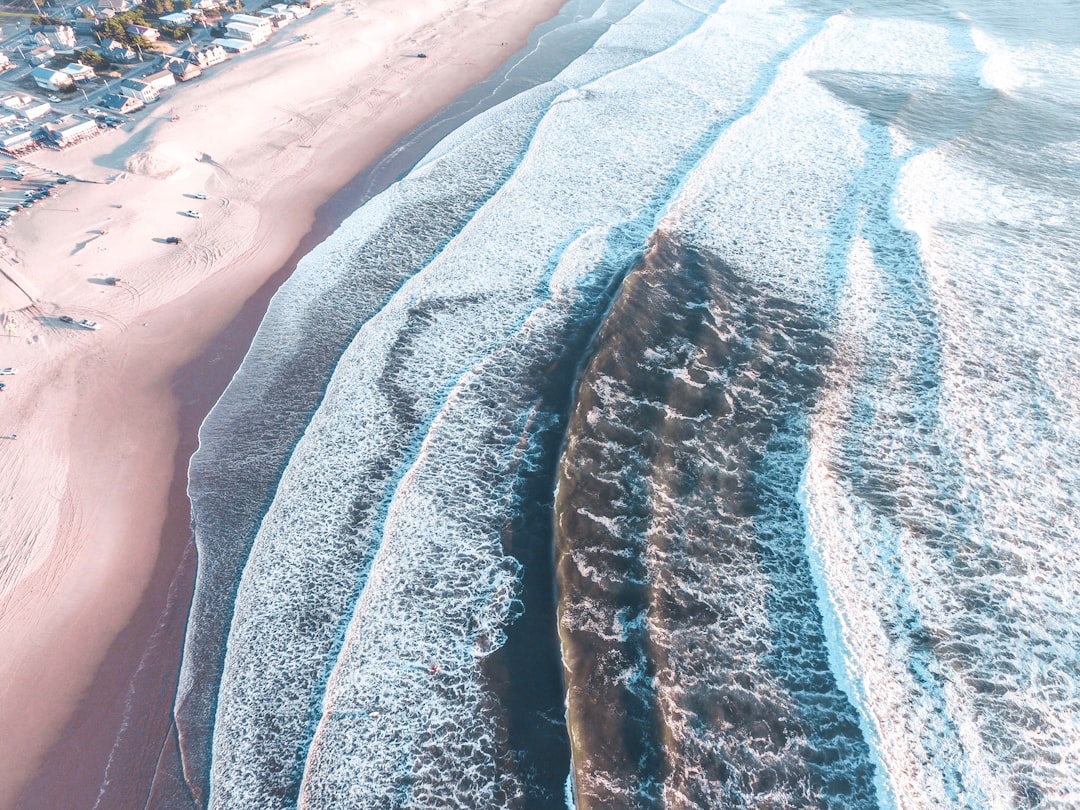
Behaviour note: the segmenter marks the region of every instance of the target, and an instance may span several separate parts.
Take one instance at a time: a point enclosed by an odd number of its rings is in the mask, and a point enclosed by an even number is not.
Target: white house
[[[119,88],[121,94],[132,98],[136,98],[144,104],[148,104],[157,100],[159,96],[158,91],[150,86],[144,81],[140,79],[130,78],[125,78],[120,81]]]
[[[137,56],[134,50],[120,42],[113,39],[106,39],[101,42],[100,49],[103,56],[112,62],[126,63],[130,63],[137,60]]]
[[[202,68],[211,67],[227,60],[229,56],[225,49],[218,45],[212,44],[204,47],[192,46],[184,50],[180,57]]]
[[[111,93],[104,96],[99,102],[99,106],[111,111],[125,113],[129,113],[142,108],[144,104],[141,99],[135,97]]]
[[[8,56],[0,51],[0,71],[5,70],[13,66]]]
[[[88,81],[95,77],[95,71],[90,67],[77,62],[73,62],[61,69],[61,72],[68,75],[76,82]]]
[[[37,65],[42,65],[55,57],[57,52],[49,45],[39,45],[30,51],[28,59],[31,63]]]
[[[38,66],[33,68],[30,73],[31,77],[38,86],[46,90],[55,91],[71,87],[75,80],[67,73],[42,66]]]
[[[261,17],[240,13],[230,16],[229,22],[241,23],[258,27],[264,28],[268,34],[272,32],[272,25],[265,19]]]
[[[133,24],[125,27],[125,32],[132,36],[139,36],[151,43],[158,41],[160,37],[160,33],[155,28],[141,25]]]
[[[51,46],[56,52],[69,53],[73,51],[76,45],[76,35],[74,29],[67,25],[51,25],[38,27],[33,35],[38,44]]]
[[[190,13],[186,11],[182,11],[163,15],[158,20],[163,24],[175,27],[182,26],[190,26],[192,22]]]
[[[269,34],[266,29],[239,22],[230,21],[226,26],[226,34],[229,38],[249,41],[253,45],[258,45],[263,43],[269,38]]]
[[[155,73],[144,76],[141,80],[148,86],[158,93],[175,86],[175,76],[170,70],[162,70]]]
[[[101,129],[96,121],[69,116],[52,124],[43,125],[42,130],[48,140],[55,146],[62,149],[87,140],[99,134]]]
[[[49,114],[52,110],[51,104],[45,102],[33,103],[19,110],[20,114],[29,121],[35,120]]]
[[[10,110],[17,111],[33,103],[34,98],[28,94],[24,93],[16,93],[11,95],[0,98],[0,105]]]
[[[18,132],[0,139],[0,149],[10,154],[19,154],[29,150],[34,147],[33,134],[29,131]]]
[[[213,44],[222,48],[227,52],[231,54],[240,54],[253,50],[254,46],[253,43],[247,40],[227,38],[217,38],[211,41]]]

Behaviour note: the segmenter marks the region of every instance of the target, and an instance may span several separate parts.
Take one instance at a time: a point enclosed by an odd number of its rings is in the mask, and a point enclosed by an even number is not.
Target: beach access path
[[[513,0],[374,0],[328,5],[277,33],[269,43],[170,91],[126,125],[64,152],[38,151],[29,162],[74,179],[3,231],[0,284],[0,367],[17,367],[0,396],[0,437],[16,435],[0,442],[0,750],[0,808],[12,808],[81,701],[95,701],[87,692],[106,653],[132,619],[151,581],[163,532],[179,434],[175,373],[202,353],[259,287],[281,267],[311,226],[316,209],[396,141],[488,74],[525,43],[534,26],[558,12],[558,0],[522,4]],[[58,320],[61,315],[98,322],[94,332]],[[131,650],[134,669],[142,651]]]

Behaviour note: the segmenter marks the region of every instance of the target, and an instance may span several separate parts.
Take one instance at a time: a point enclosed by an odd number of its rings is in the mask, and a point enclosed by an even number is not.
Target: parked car
[[[190,196],[196,199],[204,200],[208,199],[208,194],[200,192],[199,193],[195,193]]]
[[[56,103],[61,103],[61,98],[58,97],[54,95],[49,95],[47,98],[49,102]]]
[[[182,240],[179,236],[171,236],[166,238],[165,242],[168,244],[175,245],[181,244]]]
[[[93,321],[87,319],[83,319],[78,321],[78,325],[86,329],[93,330],[97,330],[100,328],[99,324]]]
[[[18,369],[14,367],[5,367],[0,369],[0,375],[12,375],[17,373]]]
[[[189,217],[194,218],[201,218],[201,213],[197,211],[192,210],[188,210],[183,212],[183,214]]]
[[[72,324],[76,323],[71,316],[63,315],[59,316],[59,320],[65,323]]]

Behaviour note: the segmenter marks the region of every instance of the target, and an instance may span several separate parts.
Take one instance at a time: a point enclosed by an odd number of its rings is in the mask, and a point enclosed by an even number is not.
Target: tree
[[[124,21],[121,19],[122,15],[118,15],[103,21],[100,28],[103,38],[110,38],[126,43],[127,35],[124,29],[125,25]]]
[[[77,62],[95,69],[106,67],[110,64],[107,59],[99,53],[89,48],[75,51],[75,57]]]

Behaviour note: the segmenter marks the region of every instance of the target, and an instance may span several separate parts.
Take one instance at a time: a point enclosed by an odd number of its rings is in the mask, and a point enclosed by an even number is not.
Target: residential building
[[[72,116],[67,116],[57,122],[44,124],[41,130],[47,143],[59,149],[65,148],[83,142],[100,134],[102,130],[96,121]]]
[[[98,102],[98,106],[111,111],[123,113],[130,113],[138,110],[145,106],[142,100],[135,97],[115,93],[111,93],[106,95]]]
[[[197,64],[184,59],[172,58],[167,60],[167,68],[175,77],[176,81],[185,82],[197,78],[202,74],[202,68]]]
[[[101,42],[100,51],[103,56],[110,61],[116,63],[131,63],[137,61],[138,58],[134,50],[119,41],[112,39],[106,39]]]
[[[160,16],[159,20],[162,24],[175,27],[182,26],[190,26],[192,23],[191,14],[185,10],[180,12],[172,13]]]
[[[55,91],[71,87],[74,83],[74,79],[69,74],[46,67],[42,66],[37,66],[31,70],[30,75],[39,88],[51,91]]]
[[[253,26],[245,23],[230,21],[226,26],[226,37],[234,39],[245,40],[251,43],[253,46],[261,44],[269,38],[269,33],[266,28]]]
[[[35,102],[21,108],[19,112],[23,117],[29,121],[35,120],[49,114],[52,110],[51,104],[44,102]]]
[[[272,32],[272,23],[262,17],[249,15],[241,13],[237,13],[232,15],[229,19],[229,23],[236,23],[248,25],[263,29],[268,37]]]
[[[97,8],[99,12],[110,12],[113,14],[125,12],[130,10],[141,3],[141,0],[137,0],[133,2],[133,0],[97,0]]]
[[[159,96],[158,91],[149,85],[144,80],[133,78],[125,78],[120,81],[119,86],[119,92],[123,95],[138,99],[144,104],[148,104],[157,100]]]
[[[0,71],[5,70],[13,66],[8,56],[0,51]]]
[[[74,29],[68,25],[44,25],[42,26],[33,26],[31,30],[39,44],[51,46],[55,51],[62,53],[70,53],[76,48],[76,35]]]
[[[92,67],[75,62],[71,62],[60,71],[70,76],[75,83],[88,81],[94,78],[96,74]]]
[[[11,95],[0,98],[0,105],[10,110],[18,111],[34,102],[34,98],[28,94],[24,93],[16,93]]]
[[[217,38],[212,40],[213,44],[222,48],[227,52],[231,54],[240,54],[253,50],[254,47],[253,43],[247,40],[226,38]]]
[[[219,45],[212,44],[204,47],[192,46],[187,48],[180,54],[182,58],[202,68],[212,67],[225,61],[230,57],[227,51]]]
[[[49,45],[39,45],[29,52],[28,58],[30,63],[36,65],[42,65],[54,58],[56,54],[55,50]]]
[[[137,36],[141,37],[147,41],[152,43],[160,40],[160,32],[151,27],[135,24],[125,26],[125,32],[132,36]]]
[[[311,13],[311,9],[309,6],[301,4],[289,4],[288,9],[298,19],[306,16]]]
[[[0,150],[10,155],[20,155],[38,148],[39,144],[34,138],[32,132],[28,130],[22,132],[18,132],[0,139]]]
[[[141,80],[158,93],[175,86],[175,76],[170,70],[162,70],[151,74],[143,76]]]

